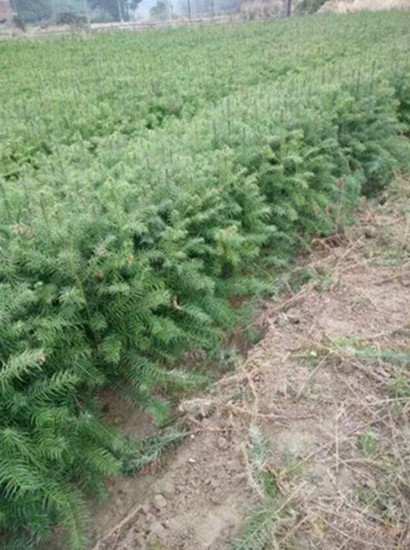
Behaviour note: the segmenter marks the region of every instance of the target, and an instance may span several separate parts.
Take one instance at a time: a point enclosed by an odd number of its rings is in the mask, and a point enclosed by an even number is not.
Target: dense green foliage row
[[[235,321],[232,296],[256,294],[263,286],[250,267],[261,257],[275,265],[285,265],[293,251],[306,245],[313,234],[326,234],[341,224],[362,193],[380,190],[408,153],[410,71],[407,38],[409,15],[392,13],[318,17],[212,28],[68,38],[0,44],[0,164],[0,544],[25,548],[50,535],[53,525],[63,523],[73,549],[84,545],[83,495],[89,491],[103,491],[103,476],[118,470],[124,450],[122,442],[101,422],[97,394],[100,387],[113,383],[133,397],[137,403],[153,410],[160,405],[153,397],[159,390],[190,385],[191,376],[175,366],[191,349],[211,350]]]

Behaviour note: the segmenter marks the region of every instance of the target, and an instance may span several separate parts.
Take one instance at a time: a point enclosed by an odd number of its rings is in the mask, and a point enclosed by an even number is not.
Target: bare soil
[[[313,277],[298,292],[264,304],[263,317],[269,328],[262,340],[235,371],[219,381],[209,394],[188,400],[181,405],[192,425],[191,436],[167,458],[162,469],[134,478],[112,479],[109,486],[110,499],[95,511],[93,520],[94,550],[161,550],[294,549],[353,550],[410,548],[410,360],[410,203],[409,180],[399,178],[396,185],[383,200],[383,205],[363,202],[358,223],[336,238],[315,241],[316,250],[307,262]],[[263,511],[253,523],[248,523],[255,510]]]

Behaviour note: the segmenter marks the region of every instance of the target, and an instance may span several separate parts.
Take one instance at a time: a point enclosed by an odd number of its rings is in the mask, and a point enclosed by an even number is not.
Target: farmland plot
[[[285,266],[295,251],[308,248],[311,237],[343,229],[362,193],[372,194],[384,188],[395,170],[408,162],[409,92],[408,14],[383,13],[317,17],[240,25],[4,43],[0,44],[0,358],[2,366],[0,373],[0,535],[6,548],[28,548],[51,536],[54,525],[63,524],[71,548],[83,548],[87,536],[84,494],[104,494],[104,476],[123,470],[130,448],[102,420],[98,390],[108,386],[127,394],[161,423],[167,416],[167,394],[197,386],[203,376],[181,366],[191,352],[211,353],[237,321],[237,311],[232,304],[244,297],[274,290],[259,277],[257,265]]]

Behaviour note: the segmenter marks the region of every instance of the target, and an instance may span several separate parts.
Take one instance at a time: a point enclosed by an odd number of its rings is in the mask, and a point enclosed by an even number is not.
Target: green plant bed
[[[352,17],[320,17],[226,27],[51,40],[0,44],[2,117],[0,153],[0,363],[0,536],[8,549],[15,543],[28,548],[51,536],[54,525],[62,524],[68,532],[68,548],[83,548],[85,540],[84,494],[104,492],[104,476],[117,472],[127,448],[101,420],[97,391],[106,384],[126,389],[137,405],[156,411],[154,395],[194,384],[191,374],[178,366],[191,351],[213,352],[238,319],[231,299],[266,290],[258,274],[258,265],[285,266],[296,250],[308,248],[312,236],[340,230],[364,189],[371,194],[385,187],[408,148],[407,81],[402,77],[409,66],[405,45],[408,18],[406,14],[362,14]]]

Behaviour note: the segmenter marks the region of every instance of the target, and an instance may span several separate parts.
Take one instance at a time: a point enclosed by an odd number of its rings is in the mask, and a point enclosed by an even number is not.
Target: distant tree
[[[74,13],[78,15],[83,14],[84,10],[84,5],[83,0],[52,0],[52,4],[56,14],[61,13]]]
[[[63,13],[71,13],[80,16],[84,15],[84,4],[83,0],[12,0],[11,3],[12,7],[18,18],[26,23],[35,23],[49,19]]]
[[[150,13],[151,17],[158,19],[165,19],[167,14],[167,8],[165,2],[161,0],[158,0],[156,4],[150,9]]]
[[[34,23],[42,20],[51,18],[52,14],[52,4],[51,0],[13,0],[12,6],[14,10],[17,14],[18,18],[26,23]]]
[[[77,14],[69,11],[67,12],[61,12],[56,15],[55,20],[56,25],[68,25],[74,28],[77,27],[82,27],[86,25],[87,21],[86,16]]]
[[[298,3],[297,8],[296,8],[298,13],[303,14],[311,14],[316,12],[325,4],[327,0],[302,0],[302,1]]]
[[[113,18],[111,19],[119,21],[122,17],[125,20],[129,20],[130,11],[136,8],[141,1],[142,0],[88,0],[89,5],[92,10],[99,10],[105,12]]]

